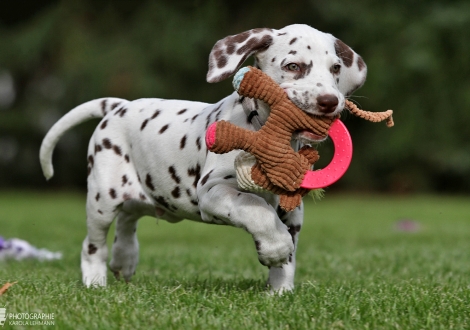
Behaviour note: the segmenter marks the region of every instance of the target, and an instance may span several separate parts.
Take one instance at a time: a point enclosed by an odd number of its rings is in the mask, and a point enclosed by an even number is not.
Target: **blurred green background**
[[[173,98],[215,102],[232,92],[230,81],[209,85],[205,80],[209,52],[216,41],[228,35],[259,27],[281,28],[288,24],[303,23],[333,34],[357,51],[366,61],[369,71],[367,83],[353,97],[363,109],[374,111],[394,110],[395,128],[387,129],[384,124],[373,124],[348,116],[345,121],[353,137],[355,152],[350,170],[333,189],[405,193],[423,192],[470,193],[470,2],[466,0],[444,1],[423,0],[347,1],[334,0],[268,1],[167,0],[157,1],[103,1],[3,0],[0,15],[0,188],[84,189],[86,185],[86,148],[96,121],[78,127],[63,137],[56,150],[54,160],[56,172],[54,179],[47,183],[40,172],[38,153],[42,138],[54,122],[76,105],[95,98],[111,96],[133,99],[145,97]]]

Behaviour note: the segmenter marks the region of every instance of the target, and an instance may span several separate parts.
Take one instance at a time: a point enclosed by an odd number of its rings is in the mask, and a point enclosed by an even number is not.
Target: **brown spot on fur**
[[[92,168],[94,164],[94,157],[91,155],[89,155],[88,158],[88,163],[89,163]]]
[[[148,122],[148,119],[145,119],[141,126],[140,130],[143,130],[146,126]]]
[[[122,178],[122,186],[124,186],[128,181],[128,179],[126,175],[123,175]]]
[[[128,164],[130,162],[130,158],[128,154],[127,153],[124,157],[125,160]]]
[[[219,121],[222,110],[219,110],[216,114],[214,121],[217,122],[215,121]]]
[[[111,107],[111,110],[113,110],[118,106],[119,106],[121,102],[115,102],[117,103],[113,103]]]
[[[359,70],[360,71],[362,71],[366,66],[364,61],[361,56],[358,56],[357,63]]]
[[[227,37],[225,40],[226,40],[226,44],[229,45],[236,43],[241,43],[245,41],[250,36],[252,32],[250,31],[246,31],[239,34]]]
[[[168,124],[164,125],[159,131],[159,134],[162,134],[163,133],[168,129],[169,125],[170,124]]]
[[[101,130],[102,129],[106,128],[108,120],[104,120],[100,126]]]
[[[97,193],[95,197],[95,200],[98,201],[99,201],[100,197],[100,193]]]
[[[109,195],[110,195],[112,199],[115,199],[117,195],[116,196],[116,192],[115,189],[111,188],[109,191]]]
[[[179,198],[180,196],[180,190],[179,186],[176,186],[172,191],[171,193],[174,198]]]
[[[201,181],[201,186],[205,185],[205,184],[209,178],[211,173],[214,171],[212,170],[204,176]]]
[[[150,119],[154,119],[159,115],[161,111],[160,110],[156,110],[153,115],[152,115]],[[178,114],[180,114],[179,112]]]
[[[107,101],[105,98],[101,103],[101,108],[104,115],[106,115],[106,109]]]
[[[147,173],[145,183],[148,188],[153,191],[155,190],[155,188],[153,184],[151,175]]]
[[[158,197],[154,197],[155,201],[162,206],[168,209],[170,208],[170,205],[166,201],[163,196],[156,196]]]
[[[222,55],[221,55],[216,59],[217,63],[217,67],[220,68],[221,68],[225,67],[228,61],[226,56]]]
[[[188,136],[184,135],[180,142],[180,149],[184,149],[186,142],[187,137]]]
[[[201,175],[200,170],[201,172],[201,168],[199,164],[197,164],[196,167],[188,169],[188,175],[190,176],[194,176],[195,178],[194,183],[193,181],[193,186],[196,188],[199,181]]]
[[[109,149],[113,148],[112,147],[112,144],[110,140],[107,138],[106,138],[102,140],[102,145],[103,143],[104,148]]]
[[[291,45],[297,41],[297,38],[294,38],[290,40],[289,45]]]
[[[196,140],[196,145],[199,151],[200,149],[201,151],[201,139],[199,136]]]
[[[174,166],[170,166],[168,170],[171,175],[171,177],[175,182],[179,184],[180,182],[180,178],[177,174],[175,169]]]
[[[303,63],[305,62],[299,63],[299,65],[300,69],[293,78],[296,80],[301,79],[309,75],[313,66],[313,62],[311,60],[309,64]],[[283,70],[289,72],[289,70],[287,68],[283,67]]]
[[[122,155],[121,148],[119,146],[115,145],[113,146],[113,150],[117,155],[121,156]]]
[[[89,244],[88,247],[88,254],[91,255],[96,253],[97,251],[97,247],[93,244]]]
[[[178,110],[177,115],[180,115],[186,112],[187,110],[188,109],[183,109],[179,111]]]
[[[236,45],[234,44],[230,44],[228,45],[227,46],[226,51],[228,55],[230,55],[234,53],[236,49]]]
[[[341,58],[344,64],[348,68],[352,66],[354,54],[350,47],[348,46],[343,42],[339,39],[336,39],[335,43],[335,47],[336,55],[340,58]]]
[[[95,144],[95,154],[101,151],[102,151],[102,149],[101,145]]]
[[[121,115],[119,114],[123,111],[124,107],[119,108],[116,112],[115,110],[114,116]]]
[[[290,226],[288,229],[288,230],[292,237],[293,242],[295,243],[295,239],[294,238],[297,233],[300,232],[301,228],[300,224],[295,226]]]
[[[240,55],[244,55],[240,63],[244,61],[252,51],[257,51],[261,50],[266,49],[271,45],[273,40],[271,36],[270,35],[266,35],[261,38],[261,39],[254,37],[248,40],[245,45],[244,45],[237,50],[237,54]]]

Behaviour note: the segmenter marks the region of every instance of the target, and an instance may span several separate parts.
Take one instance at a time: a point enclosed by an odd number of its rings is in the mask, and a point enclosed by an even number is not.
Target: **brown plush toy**
[[[251,170],[251,177],[255,184],[264,189],[276,194],[280,195],[280,207],[286,211],[291,211],[301,204],[301,199],[309,190],[300,187],[305,174],[319,158],[318,153],[315,149],[306,146],[295,153],[290,144],[294,131],[307,130],[319,136],[326,137],[332,124],[337,117],[316,116],[308,114],[295,106],[281,87],[262,71],[253,67],[249,67],[245,70],[237,92],[242,96],[262,100],[270,106],[271,112],[266,122],[259,131],[250,131],[234,125],[226,121],[219,121],[210,126],[207,133],[206,140],[210,151],[221,154],[237,149],[243,150],[251,154],[257,159]],[[387,126],[393,126],[391,110],[381,113],[366,112],[357,108],[353,103],[346,101],[351,112],[368,120],[377,122],[387,119]]]

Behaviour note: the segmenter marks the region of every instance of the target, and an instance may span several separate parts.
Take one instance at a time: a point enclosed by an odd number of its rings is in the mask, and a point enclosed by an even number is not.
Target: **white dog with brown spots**
[[[102,118],[91,139],[88,149],[87,235],[83,243],[81,257],[82,280],[86,286],[106,286],[108,252],[106,242],[109,225],[117,218],[115,238],[109,267],[115,275],[129,281],[134,274],[138,261],[139,247],[136,235],[137,222],[144,214],[174,223],[186,219],[207,223],[223,224],[242,228],[252,235],[260,262],[269,268],[268,285],[272,291],[292,290],[294,286],[295,252],[303,220],[303,205],[288,214],[278,207],[278,196],[267,193],[254,193],[241,190],[237,185],[234,162],[239,150],[219,155],[207,151],[204,141],[207,127],[215,121],[226,120],[246,129],[258,130],[267,118],[271,110],[262,102],[242,98],[235,92],[215,104],[177,100],[145,99],[130,101],[114,98],[104,98],[88,102],[73,109],[61,118],[49,131],[43,141],[40,152],[40,159],[45,177],[49,179],[53,176],[52,159],[53,150],[60,137],[69,129],[91,118]],[[265,28],[251,30],[217,41],[210,54],[207,81],[211,83],[220,81],[233,75],[250,55],[254,55],[255,65],[279,83],[294,103],[304,111],[313,115],[335,116],[343,110],[346,98],[364,83],[367,70],[363,59],[339,39],[305,25],[291,25],[279,30]],[[308,131],[298,131],[293,138],[293,144],[318,142],[319,137]]]

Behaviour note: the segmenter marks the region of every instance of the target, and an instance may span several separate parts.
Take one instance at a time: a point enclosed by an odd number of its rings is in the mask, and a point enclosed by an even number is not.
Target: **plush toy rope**
[[[386,119],[386,123],[387,127],[393,127],[394,123],[392,115],[393,114],[393,110],[389,110],[382,112],[373,112],[367,111],[360,109],[352,102],[346,99],[345,104],[346,102],[346,107],[352,114],[368,121],[375,122],[380,122]]]

